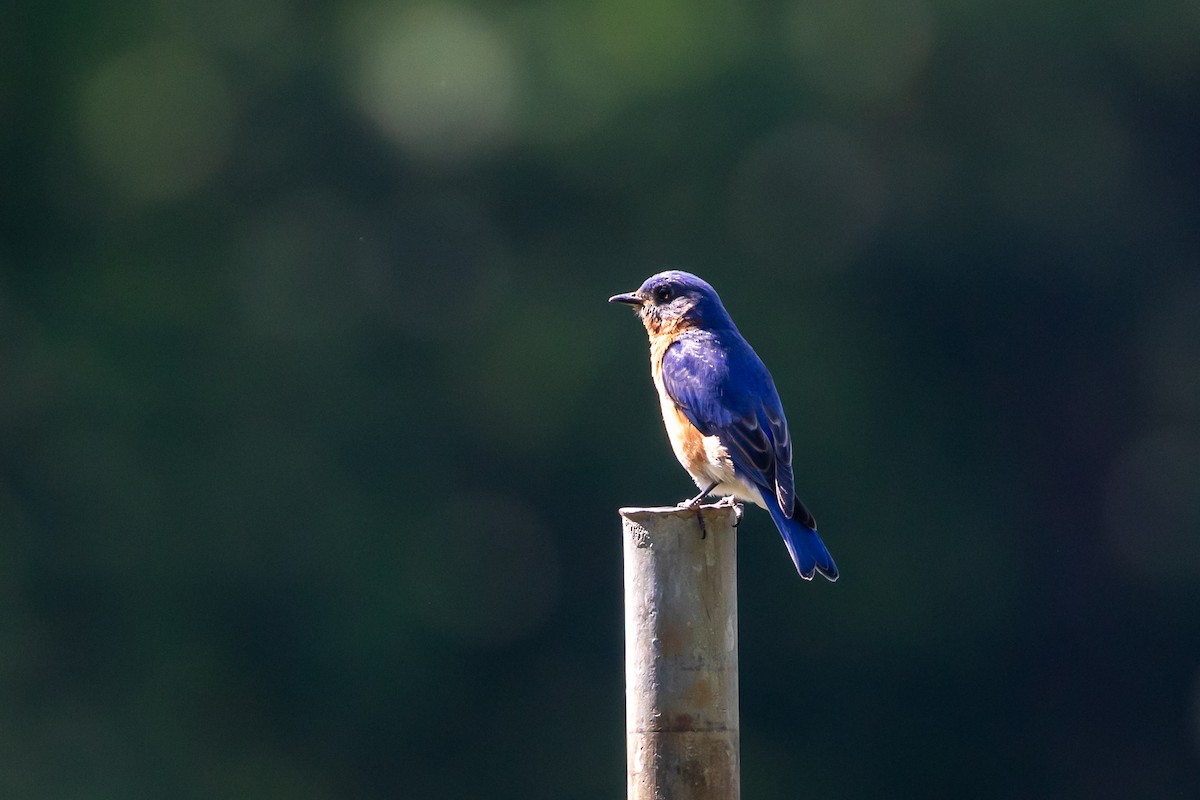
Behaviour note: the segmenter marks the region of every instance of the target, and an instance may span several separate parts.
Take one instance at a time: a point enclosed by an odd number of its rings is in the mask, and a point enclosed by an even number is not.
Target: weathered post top
[[[708,505],[695,508],[622,508],[625,596],[628,799],[633,800],[737,800],[740,796],[735,510],[729,507]]]

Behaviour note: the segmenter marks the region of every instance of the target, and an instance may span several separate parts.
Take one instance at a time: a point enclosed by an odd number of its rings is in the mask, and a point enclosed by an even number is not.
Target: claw
[[[730,495],[722,498],[714,505],[718,507],[727,507],[735,510],[735,520],[733,527],[735,528],[739,526],[744,514],[744,506],[738,502],[736,496]]]

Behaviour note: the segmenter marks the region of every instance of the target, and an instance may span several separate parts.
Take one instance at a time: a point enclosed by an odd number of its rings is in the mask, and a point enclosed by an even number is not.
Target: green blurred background
[[[664,440],[637,320],[604,299],[669,266],[707,277],[775,375],[798,442],[798,482],[844,575],[838,584],[800,582],[766,514],[750,509],[740,537],[743,784],[746,798],[1181,798],[1200,791],[1200,7],[1192,0],[980,4],[940,0],[687,4],[678,0],[419,4],[310,0],[7,3],[0,24],[0,788],[3,798],[614,798],[625,792],[619,505],[675,503],[693,490]]]

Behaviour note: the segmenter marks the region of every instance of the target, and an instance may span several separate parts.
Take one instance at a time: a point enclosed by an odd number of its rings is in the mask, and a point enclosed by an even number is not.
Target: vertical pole
[[[663,508],[623,508],[627,734],[627,800],[739,800],[740,784],[736,578],[736,533],[733,508],[702,506],[703,531],[695,509]]]

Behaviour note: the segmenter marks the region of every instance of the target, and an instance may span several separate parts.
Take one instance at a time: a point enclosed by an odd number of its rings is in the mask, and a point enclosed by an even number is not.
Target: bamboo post
[[[736,532],[733,508],[702,505],[703,530],[696,509],[664,508],[622,508],[624,568],[628,800],[739,800],[740,784],[736,578]]]

